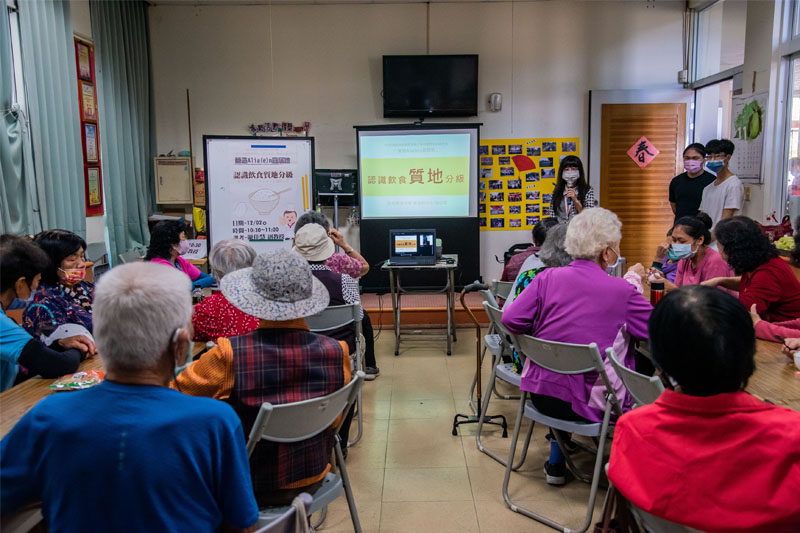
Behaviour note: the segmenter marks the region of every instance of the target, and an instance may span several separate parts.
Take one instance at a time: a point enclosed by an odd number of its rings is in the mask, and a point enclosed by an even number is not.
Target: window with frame
[[[693,63],[693,80],[699,80],[742,65],[744,61],[744,51],[747,7],[747,2],[732,0],[720,0],[697,12],[695,28]]]

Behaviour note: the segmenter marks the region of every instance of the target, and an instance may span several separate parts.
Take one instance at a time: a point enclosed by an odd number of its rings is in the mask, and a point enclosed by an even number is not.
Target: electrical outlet
[[[750,187],[744,187],[744,201],[750,201],[751,189]]]

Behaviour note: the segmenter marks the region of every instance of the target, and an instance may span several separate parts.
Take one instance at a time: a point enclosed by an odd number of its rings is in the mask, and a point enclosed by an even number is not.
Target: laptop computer
[[[400,229],[396,230],[390,230],[390,249],[389,260],[391,264],[400,265],[432,265],[436,264],[436,250],[435,252],[436,233],[436,229]]]

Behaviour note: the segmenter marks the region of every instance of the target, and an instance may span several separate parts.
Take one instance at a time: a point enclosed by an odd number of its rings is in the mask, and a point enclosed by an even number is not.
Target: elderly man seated
[[[32,408],[0,443],[0,509],[8,514],[31,502],[41,501],[44,517],[51,530],[156,531],[218,531],[222,528],[245,530],[255,527],[259,514],[252,491],[242,426],[233,409],[221,402],[187,396],[166,388],[177,366],[184,364],[191,352],[191,310],[189,278],[176,269],[151,263],[134,263],[111,269],[97,285],[94,301],[94,333],[96,345],[106,367],[106,380],[92,389],[49,396]]]
[[[228,302],[223,294],[217,293],[205,298],[195,306],[192,321],[194,329],[194,340],[203,342],[210,341],[216,342],[219,337],[233,337],[251,332],[258,327],[259,319],[242,312]],[[255,250],[245,241],[238,239],[221,240],[213,246],[209,255],[209,262],[212,275],[219,283],[226,274],[251,266],[256,256]]]
[[[262,403],[284,404],[326,395],[334,392],[349,382],[351,375],[349,352],[346,343],[308,331],[304,318],[322,311],[329,304],[329,295],[323,284],[313,276],[308,263],[296,253],[286,249],[257,256],[252,266],[226,275],[221,282],[222,292],[229,302],[243,312],[261,319],[259,328],[248,334],[228,339],[219,339],[219,344],[190,366],[175,379],[173,387],[187,394],[211,397],[226,401],[237,410],[248,435]],[[331,429],[302,442],[287,444],[261,441],[250,458],[256,498],[260,506],[278,505],[290,502],[300,492],[314,492],[330,469],[329,460],[334,444],[335,432]]]

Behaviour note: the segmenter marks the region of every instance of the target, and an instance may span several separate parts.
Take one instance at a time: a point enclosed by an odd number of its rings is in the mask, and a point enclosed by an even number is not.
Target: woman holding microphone
[[[576,156],[570,155],[564,157],[560,164],[556,184],[552,195],[551,212],[562,223],[569,222],[573,217],[587,208],[595,207],[597,203],[593,189],[587,182],[582,161]]]

